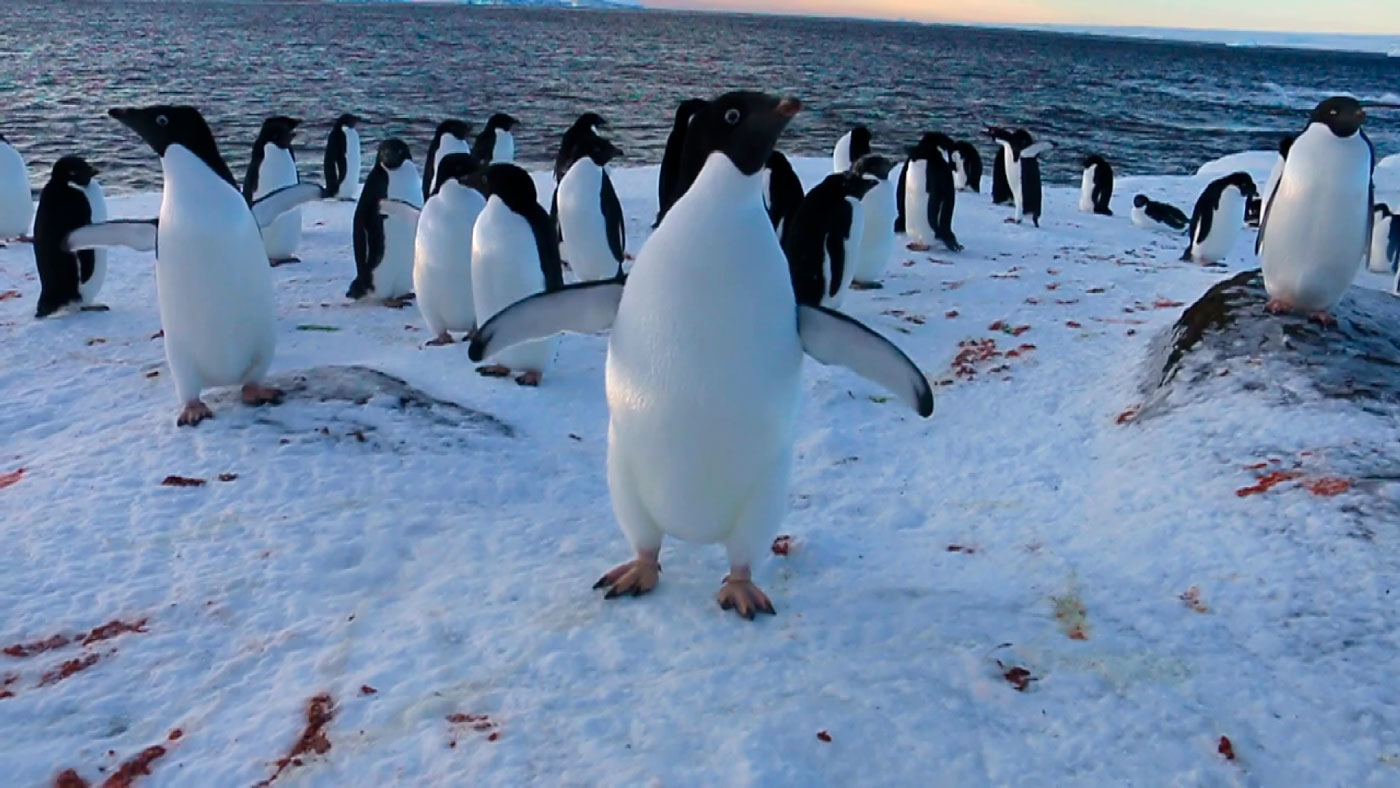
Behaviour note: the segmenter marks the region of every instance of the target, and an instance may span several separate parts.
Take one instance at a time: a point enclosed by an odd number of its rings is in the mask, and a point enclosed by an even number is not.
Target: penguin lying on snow
[[[786,226],[794,216],[804,197],[804,192],[801,182],[786,156],[775,149],[770,156],[763,172],[763,200],[773,228],[779,239],[783,237]]]
[[[1400,223],[1385,203],[1377,203],[1373,210],[1371,243],[1369,253],[1369,270],[1379,273],[1394,272],[1400,269]]]
[[[470,150],[484,163],[514,162],[515,148],[513,129],[519,125],[519,121],[507,114],[498,113],[490,117],[486,126],[476,139]]]
[[[805,196],[781,242],[788,261],[797,303],[836,308],[840,306],[851,283],[862,249],[865,226],[862,198],[881,182],[849,171],[830,175]]]
[[[70,252],[63,249],[67,236],[76,229],[107,220],[107,209],[102,188],[95,178],[97,171],[79,156],[67,156],[58,160],[52,169],[51,178],[41,192],[34,222],[33,249],[41,286],[36,313],[36,318],[44,318],[65,307],[76,305],[84,311],[105,311],[107,307],[95,304],[94,300],[105,278],[108,251],[101,249]]]
[[[514,344],[567,331],[590,333],[611,329],[605,373],[609,413],[608,479],[616,517],[637,558],[605,574],[594,587],[608,589],[607,598],[647,593],[659,582],[661,543],[667,534],[692,542],[725,544],[731,567],[717,598],[720,605],[748,618],[775,609],[751,579],[752,566],[765,554],[785,512],[801,386],[802,351],[825,363],[844,365],[887,388],[924,417],[933,412],[933,393],[923,373],[894,345],[851,318],[825,308],[796,304],[787,265],[762,203],[762,172],[780,134],[800,107],[799,101],[740,91],[719,97],[696,117],[688,136],[705,158],[698,177],[643,246],[628,280],[574,285],[513,304],[480,327],[468,352],[475,361]]]
[[[685,154],[685,142],[691,119],[709,103],[702,99],[694,98],[682,102],[676,111],[672,130],[668,137],[658,177],[658,214],[652,229],[659,225],[665,214],[688,186],[690,181],[683,179],[683,161]]]
[[[852,172],[878,182],[861,200],[864,223],[861,247],[853,266],[851,289],[879,289],[879,280],[894,251],[895,237],[894,224],[897,213],[896,186],[892,177],[894,163],[888,158],[872,154],[863,157],[853,164]]]
[[[204,118],[194,107],[161,105],[137,109],[112,109],[109,114],[139,135],[161,158],[165,186],[158,220],[114,221],[84,227],[70,233],[63,247],[68,251],[120,245],[144,251],[156,250],[156,282],[167,360],[183,407],[176,424],[192,426],[214,415],[199,397],[206,387],[241,384],[243,403],[255,405],[281,402],[282,392],[261,384],[274,355],[276,335],[272,281],[260,232],[278,217],[306,202],[326,197],[324,188],[307,182],[271,193],[249,205],[242,196]]]
[[[955,190],[963,191],[980,192],[980,185],[983,169],[983,163],[979,152],[973,143],[966,141],[956,141],[950,160],[953,169]]]
[[[949,251],[957,252],[963,249],[952,229],[952,223],[956,197],[952,170],[946,158],[953,147],[951,139],[940,133],[929,133],[924,135],[919,144],[908,151],[909,157],[901,174],[897,197],[899,215],[903,218],[903,225],[911,240],[908,248],[915,251],[927,251],[935,240],[942,241]]]
[[[244,197],[250,203],[275,191],[295,185],[300,181],[291,146],[300,120],[285,116],[275,116],[265,119],[253,146],[252,154],[243,186]],[[296,255],[302,229],[301,211],[294,209],[279,217],[270,227],[263,230],[264,246],[270,265],[300,262]]]
[[[34,210],[26,166],[21,154],[0,134],[0,239],[24,238],[29,231]]]
[[[860,125],[855,127],[840,138],[833,151],[833,172],[840,173],[849,171],[854,163],[871,152],[872,133],[866,126]]]
[[[1195,206],[1190,224],[1190,244],[1180,259],[1210,265],[1220,263],[1229,254],[1243,226],[1245,205],[1247,198],[1258,191],[1248,173],[1238,172],[1214,181],[1204,189]]]
[[[420,179],[407,144],[395,137],[380,142],[375,164],[361,191],[352,222],[353,246],[356,264],[356,276],[347,290],[347,298],[358,300],[373,296],[392,308],[403,308],[411,296],[415,235],[414,225],[400,214],[382,212],[381,203],[386,200],[402,201],[415,208],[422,208]]]
[[[362,120],[352,113],[344,113],[336,120],[328,137],[323,162],[325,187],[331,199],[344,200],[355,200],[358,192],[361,163],[361,142],[356,126]]]
[[[1109,216],[1113,215],[1110,204],[1114,186],[1113,172],[1111,166],[1102,156],[1090,155],[1084,159],[1080,201],[1079,206],[1081,212]]]
[[[471,153],[471,145],[468,140],[471,129],[470,124],[458,119],[448,119],[439,123],[436,128],[425,158],[422,180],[422,196],[425,203],[437,185],[436,170],[444,156],[456,153]]]
[[[1132,222],[1140,228],[1149,229],[1167,228],[1179,232],[1186,229],[1191,221],[1188,216],[1179,209],[1169,204],[1154,201],[1143,194],[1137,194],[1134,199],[1134,207],[1132,213]]]
[[[619,277],[622,272],[626,238],[624,218],[620,201],[605,166],[623,152],[607,140],[592,133],[587,138],[576,140],[573,144],[566,174],[556,190],[554,201],[557,213],[557,227],[563,253],[580,282]]]

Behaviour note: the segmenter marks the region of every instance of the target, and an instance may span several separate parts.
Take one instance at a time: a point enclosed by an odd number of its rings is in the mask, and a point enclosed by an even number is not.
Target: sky
[[[1400,2],[1393,0],[1127,0],[901,0],[643,0],[650,7],[813,14],[957,22],[1167,27],[1322,33],[1400,34]]]

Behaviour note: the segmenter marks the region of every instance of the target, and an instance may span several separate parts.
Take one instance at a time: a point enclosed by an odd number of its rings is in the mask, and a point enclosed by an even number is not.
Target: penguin
[[[731,567],[716,598],[720,606],[749,619],[776,611],[751,576],[785,516],[802,384],[803,351],[823,363],[841,365],[881,384],[924,417],[933,414],[933,394],[926,378],[891,342],[840,312],[796,302],[789,272],[763,203],[763,171],[779,137],[801,103],[750,91],[719,96],[696,116],[689,135],[704,159],[702,171],[641,249],[627,280],[583,283],[520,301],[484,323],[472,340],[468,357],[477,360],[510,345],[563,331],[590,333],[611,329],[606,364],[606,390],[610,419],[606,470],[615,516],[636,558],[604,574],[595,585],[609,600],[653,591],[660,577],[659,552],[667,534],[692,543],[725,545]]]
[[[862,199],[881,181],[848,171],[831,174],[806,195],[787,230],[782,245],[787,258],[797,303],[839,308],[851,283],[861,252],[865,227]]]
[[[526,171],[512,164],[494,164],[486,169],[487,202],[474,227],[472,237],[472,289],[477,320],[483,322],[513,303],[539,293],[552,293],[563,288],[563,270],[557,239],[545,210],[539,205],[533,180]],[[478,368],[479,375],[502,378],[516,373],[515,382],[521,386],[538,386],[557,352],[558,337],[548,337],[490,354],[488,365]]]
[[[468,141],[471,129],[470,124],[457,119],[448,119],[439,123],[435,130],[434,135],[425,158],[422,179],[422,197],[425,202],[434,191],[438,181],[435,176],[436,169],[443,157],[455,153],[471,153],[471,145]]]
[[[1386,203],[1376,203],[1373,209],[1372,228],[1369,256],[1369,270],[1378,273],[1386,273],[1395,272],[1400,266],[1400,224]]]
[[[343,113],[335,122],[327,140],[323,164],[325,185],[332,199],[352,201],[357,199],[361,164],[361,146],[360,139],[356,126],[362,119],[352,113]]]
[[[684,190],[681,184],[682,163],[685,152],[685,140],[692,118],[709,103],[697,97],[682,102],[676,110],[672,129],[668,137],[659,173],[658,184],[658,214],[652,229],[659,225],[666,212]]]
[[[176,425],[193,426],[214,415],[200,398],[205,387],[239,385],[245,405],[278,404],[284,393],[263,383],[275,351],[276,333],[272,277],[260,232],[279,216],[312,199],[323,199],[328,192],[321,186],[304,183],[274,192],[250,205],[244,200],[203,116],[194,107],[160,105],[141,108],[115,108],[108,114],[139,135],[161,159],[164,183],[160,214],[156,220],[120,220],[90,225],[71,232],[62,247],[69,252],[115,245],[156,252],[156,285],[167,360],[182,406]]]
[[[838,173],[848,172],[854,162],[871,153],[872,134],[866,126],[858,125],[841,137],[836,144],[833,154],[833,172]]]
[[[1154,201],[1143,194],[1139,194],[1134,197],[1132,220],[1137,227],[1145,229],[1157,229],[1166,228],[1178,232],[1186,229],[1191,221],[1183,211],[1169,204]]]
[[[34,210],[26,165],[21,154],[0,134],[0,239],[25,239],[31,228]]]
[[[107,307],[93,303],[105,277],[108,250],[102,249],[67,252],[63,245],[68,235],[76,229],[108,219],[103,189],[95,178],[97,170],[79,156],[64,156],[53,165],[50,179],[41,192],[35,217],[33,249],[41,287],[35,318],[44,318],[65,307],[75,305],[84,311],[106,311]]]
[[[476,326],[472,278],[472,234],[476,220],[486,205],[484,169],[473,154],[458,152],[443,156],[435,169],[436,181],[433,190],[420,211],[412,204],[396,200],[385,200],[379,204],[382,212],[416,225],[413,286],[419,311],[434,337],[425,344],[432,347],[453,343],[452,332],[470,333]]]
[[[1083,173],[1079,208],[1081,212],[1107,216],[1113,215],[1110,205],[1114,184],[1113,170],[1105,159],[1097,155],[1089,155],[1083,161]]]
[[[418,209],[422,207],[420,179],[407,144],[395,137],[380,142],[375,164],[361,191],[352,222],[353,243],[357,274],[347,291],[347,298],[358,300],[373,296],[392,308],[403,308],[411,297],[414,251],[414,226],[402,217],[382,213],[380,202],[387,200],[398,200]]]
[[[298,184],[299,180],[294,154],[291,147],[299,120],[284,116],[273,116],[265,120],[253,145],[252,155],[243,186],[243,195],[250,205],[257,199],[278,190]],[[296,252],[303,226],[300,209],[294,209],[280,217],[263,232],[264,244],[269,262],[273,266],[298,262]]]
[[[1190,243],[1180,259],[1210,265],[1221,263],[1232,249],[1243,226],[1245,205],[1248,198],[1258,191],[1248,173],[1238,172],[1214,181],[1205,188],[1196,203],[1190,223]],[[1357,260],[1362,255],[1358,249]]]
[[[477,137],[471,148],[472,152],[484,163],[488,164],[498,162],[503,163],[514,162],[515,146],[512,130],[520,123],[508,114],[498,113],[491,116],[486,126]]]
[[[1282,175],[1284,166],[1288,155],[1296,139],[1296,135],[1286,135],[1281,137],[1278,146],[1278,156],[1265,183],[1265,187],[1260,196],[1265,198],[1273,194],[1279,180]]]
[[[561,182],[577,158],[574,148],[581,144],[591,145],[591,138],[601,136],[600,131],[609,128],[608,122],[597,113],[588,112],[579,116],[562,137],[560,147],[556,155],[554,170],[554,180],[556,184]]]
[[[622,155],[622,151],[602,137],[593,134],[572,143],[572,160],[555,193],[558,227],[563,253],[579,282],[619,277],[622,272],[626,238],[624,219],[620,201],[605,166],[614,158]]]
[[[987,127],[986,132],[998,145],[994,160],[992,194],[993,205],[1002,205],[1013,204],[1015,200],[1010,184],[1008,173],[1009,149],[1005,143],[1011,139],[1011,131],[1000,127]]]
[[[1007,162],[1007,177],[1016,209],[1016,216],[1008,222],[1022,223],[1025,216],[1029,215],[1038,229],[1042,208],[1042,188],[1038,158],[1039,154],[1053,148],[1052,144],[1047,142],[1035,143],[1031,134],[1023,129],[1018,129],[1004,138],[998,138]]]
[[[940,133],[926,133],[918,144],[909,150],[909,157],[904,170],[901,187],[903,198],[902,212],[905,217],[905,228],[911,240],[909,248],[915,251],[927,251],[935,240],[943,242],[949,251],[957,252],[963,249],[952,229],[952,222],[956,199],[952,170],[945,157],[952,141]]]
[[[1256,244],[1271,312],[1301,311],[1325,325],[1335,321],[1330,312],[1351,285],[1369,245],[1374,198],[1373,173],[1376,159],[1372,145],[1362,128],[1366,115],[1361,103],[1350,97],[1332,97],[1319,103],[1289,151],[1282,175],[1267,202]]]
[[[804,197],[804,192],[801,182],[786,156],[776,149],[770,155],[763,173],[763,200],[773,228],[779,240],[783,237],[785,227],[797,211]]]
[[[879,281],[894,251],[895,239],[894,222],[897,211],[893,173],[894,163],[888,158],[872,154],[861,158],[852,166],[852,171],[864,177],[876,179],[879,183],[865,195],[861,202],[864,219],[864,230],[861,247],[852,272],[851,289],[877,289],[882,287]]]
[[[973,143],[961,140],[956,142],[951,158],[954,174],[954,186],[956,190],[963,191],[980,192],[980,186],[983,170],[983,163],[979,152]]]

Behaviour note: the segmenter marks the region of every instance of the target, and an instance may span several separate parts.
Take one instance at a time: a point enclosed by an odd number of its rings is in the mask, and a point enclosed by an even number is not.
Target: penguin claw
[[[1277,299],[1272,299],[1266,303],[1265,308],[1266,312],[1273,314],[1281,314],[1293,311],[1293,306]]]
[[[1318,323],[1324,327],[1337,326],[1337,319],[1327,311],[1318,311],[1309,313],[1308,318],[1310,321]]]
[[[510,368],[499,365],[487,365],[477,368],[478,374],[484,377],[508,377],[510,374]]]
[[[918,242],[911,242],[905,247],[910,251],[921,252],[925,252],[931,249],[930,245]]]
[[[751,580],[726,579],[716,598],[722,610],[734,610],[740,617],[753,621],[757,613],[777,615],[771,600]]]
[[[177,427],[190,426],[196,426],[205,419],[213,418],[214,414],[207,405],[200,401],[195,401],[185,405],[177,419]]]
[[[515,378],[515,382],[522,387],[537,387],[541,384],[542,377],[541,373],[534,370],[530,370]]]
[[[610,600],[623,596],[641,596],[653,590],[659,582],[660,564],[650,560],[638,559],[614,568],[602,576],[593,586],[594,590],[608,588],[603,599]]]
[[[244,404],[252,406],[269,405],[280,405],[286,395],[282,390],[254,383],[244,384],[242,391],[242,400]]]
[[[455,343],[452,337],[448,332],[443,332],[425,343],[425,346],[432,347],[437,347]]]

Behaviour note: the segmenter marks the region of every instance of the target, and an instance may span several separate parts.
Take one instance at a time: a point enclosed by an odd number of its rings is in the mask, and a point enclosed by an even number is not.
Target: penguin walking
[[[27,169],[21,154],[0,134],[0,239],[26,239],[30,230],[35,208],[32,201]]]
[[[1396,272],[1400,267],[1400,224],[1386,203],[1377,203],[1373,208],[1372,231],[1369,253],[1369,270],[1378,273]]]
[[[457,152],[442,157],[436,168],[436,184],[420,211],[410,204],[395,200],[384,200],[380,206],[384,213],[416,224],[413,284],[417,305],[427,326],[434,336],[426,345],[441,346],[453,343],[452,332],[469,333],[477,327],[472,281],[472,236],[476,220],[486,205],[484,170],[473,154]]]
[[[392,308],[403,308],[412,296],[415,225],[398,214],[385,215],[380,205],[384,200],[394,200],[406,203],[415,208],[422,208],[420,179],[407,144],[395,137],[380,143],[375,164],[361,191],[352,222],[353,243],[357,274],[347,291],[347,298],[358,300],[373,296]]]
[[[1010,151],[1008,144],[1011,138],[1012,132],[1002,127],[988,127],[986,132],[997,144],[997,151],[994,158],[992,194],[993,205],[1006,205],[1014,203],[1015,197],[1011,187],[1008,172],[1008,163],[1010,159]]]
[[[1187,229],[1191,220],[1184,212],[1172,205],[1152,200],[1144,194],[1139,194],[1134,197],[1132,220],[1137,227],[1145,229],[1168,229],[1178,232]]]
[[[782,245],[788,261],[797,303],[839,308],[851,284],[860,255],[865,229],[864,210],[860,201],[881,182],[847,171],[830,175],[806,195],[783,239]]]
[[[684,157],[686,136],[693,117],[709,103],[703,99],[693,98],[682,102],[678,107],[675,114],[672,129],[668,137],[659,173],[658,184],[658,214],[652,229],[658,226],[671,206],[683,191],[682,182],[682,162]]]
[[[243,193],[249,204],[271,193],[298,184],[299,180],[294,154],[291,147],[299,120],[284,116],[273,116],[265,120],[253,145],[252,155],[243,186]],[[280,217],[262,232],[268,261],[272,266],[300,262],[296,254],[302,229],[301,209],[293,209]]]
[[[731,566],[716,600],[746,618],[775,611],[770,599],[753,583],[752,571],[767,551],[786,511],[805,351],[823,363],[844,365],[887,387],[924,417],[933,413],[933,397],[927,379],[894,345],[851,318],[819,306],[797,305],[787,265],[763,204],[763,170],[779,136],[801,105],[795,100],[744,92],[721,95],[696,117],[690,133],[705,162],[697,178],[644,245],[627,280],[577,284],[516,303],[481,326],[468,352],[474,360],[519,342],[564,331],[595,332],[612,328],[606,365],[606,386],[610,417],[607,472],[615,516],[636,558],[610,571],[594,585],[612,599],[649,593],[659,581],[659,554],[666,535],[699,544],[724,544]]]
[[[609,127],[608,121],[595,112],[588,112],[579,116],[564,134],[556,158],[554,168],[554,180],[556,185],[561,182],[574,162],[578,160],[575,150],[580,145],[592,146],[592,138],[601,136],[601,132]]]
[[[1330,312],[1352,283],[1370,244],[1369,230],[1372,219],[1374,150],[1362,128],[1366,114],[1360,102],[1346,96],[1324,99],[1313,111],[1306,127],[1293,144],[1285,162],[1283,173],[1268,200],[1256,245],[1271,312],[1302,311],[1323,324],[1335,322]]]
[[[1214,181],[1205,188],[1196,203],[1190,223],[1190,243],[1180,259],[1207,265],[1214,265],[1222,262],[1231,251],[1243,227],[1246,200],[1258,191],[1252,179],[1247,173],[1238,172]],[[1359,249],[1356,258],[1360,260],[1361,253]]]
[[[783,236],[785,228],[797,211],[804,197],[804,192],[801,182],[787,157],[779,151],[773,150],[763,172],[763,201],[775,233],[780,240]]]
[[[625,256],[626,233],[622,207],[606,168],[607,163],[623,153],[610,142],[595,134],[574,142],[572,146],[572,160],[555,193],[558,228],[563,254],[580,282],[620,277]]]
[[[35,216],[33,249],[41,287],[35,318],[43,318],[74,304],[84,311],[106,311],[108,307],[93,303],[105,278],[108,252],[105,248],[72,252],[65,250],[64,243],[70,233],[82,227],[107,220],[107,209],[103,190],[95,177],[98,171],[79,156],[64,156],[54,164],[49,181],[42,190]]]
[[[1079,208],[1081,212],[1107,216],[1113,216],[1110,204],[1114,186],[1114,176],[1111,166],[1102,156],[1090,155],[1083,160],[1083,173]]]
[[[894,224],[897,212],[895,185],[893,175],[894,163],[888,158],[872,154],[861,158],[852,166],[852,171],[864,177],[879,182],[860,200],[864,217],[864,229],[861,246],[853,268],[851,289],[878,289],[882,287],[879,282],[895,248]]]
[[[1007,161],[1006,168],[1008,183],[1016,209],[1016,216],[1007,222],[1021,224],[1025,216],[1030,216],[1038,229],[1042,210],[1042,188],[1038,158],[1040,154],[1053,148],[1053,144],[1046,142],[1036,143],[1030,133],[1023,129],[1018,129],[999,141]]]
[[[941,241],[949,251],[957,252],[963,249],[952,229],[952,224],[956,198],[952,170],[945,157],[951,142],[944,134],[928,133],[910,150],[903,176],[903,201],[902,212],[905,218],[905,229],[911,240],[909,248],[915,251],[928,251],[934,241]]]
[[[836,144],[833,153],[833,172],[842,173],[850,171],[854,162],[871,153],[872,132],[865,126],[858,125],[841,137]]]
[[[962,191],[980,192],[980,187],[983,171],[983,164],[981,156],[975,145],[971,142],[959,140],[955,142],[950,161],[953,169],[955,190]]]
[[[486,126],[478,136],[471,147],[471,151],[485,164],[513,162],[515,157],[515,145],[513,131],[520,123],[508,114],[498,113],[491,116]]]
[[[476,222],[472,236],[472,291],[477,319],[484,322],[511,304],[534,294],[555,292],[563,287],[563,272],[557,239],[546,212],[538,203],[534,183],[526,171],[512,164],[494,164],[486,169],[487,202]],[[515,382],[522,386],[538,386],[557,352],[558,337],[549,337],[491,354],[488,365],[477,369],[480,374],[490,377],[505,377],[516,373]]]
[[[448,119],[438,123],[425,158],[422,180],[422,197],[425,202],[433,192],[437,183],[436,169],[443,157],[456,153],[470,153],[472,149],[469,140],[471,125],[458,119]]]
[[[327,139],[323,163],[325,186],[331,199],[351,201],[357,200],[361,165],[361,144],[357,127],[362,118],[350,113],[343,113],[335,122]]]

